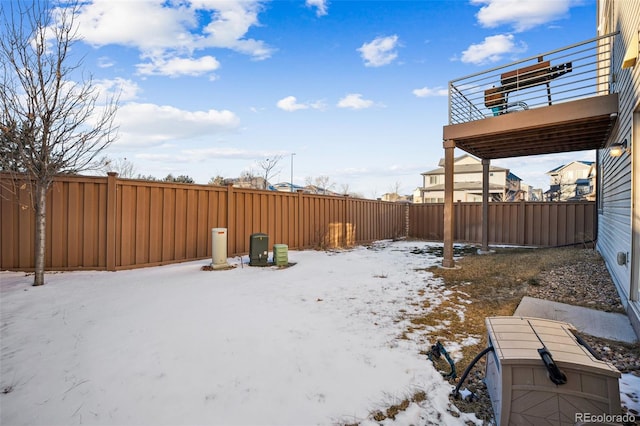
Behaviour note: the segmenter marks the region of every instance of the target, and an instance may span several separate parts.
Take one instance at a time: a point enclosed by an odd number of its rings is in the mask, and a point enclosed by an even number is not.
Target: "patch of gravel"
[[[528,295],[533,297],[610,312],[626,313],[609,273],[601,256],[594,250],[586,249],[580,251],[579,261],[574,263],[542,272],[538,278],[538,282],[529,282]]]
[[[603,260],[597,252],[591,249],[583,249],[577,262],[542,272],[537,278],[527,282],[527,296],[606,311],[624,313],[624,309],[617,291]],[[611,363],[623,373],[630,373],[640,377],[640,343],[630,344],[608,340],[586,335],[581,336],[602,359]],[[451,400],[462,412],[473,412],[488,425],[492,425],[493,413],[490,399],[483,381],[486,355],[472,370],[461,388],[473,392],[464,399]],[[630,412],[636,416],[637,421],[627,425],[637,425],[640,420],[640,413]],[[627,407],[623,406],[623,411],[628,412]],[[460,371],[467,367],[462,366]]]

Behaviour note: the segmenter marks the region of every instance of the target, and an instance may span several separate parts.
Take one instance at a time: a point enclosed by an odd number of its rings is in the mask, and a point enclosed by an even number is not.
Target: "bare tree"
[[[113,121],[117,107],[117,98],[112,98],[99,107],[97,88],[93,84],[90,76],[82,76],[82,59],[75,59],[70,55],[79,37],[75,20],[79,7],[78,3],[66,3],[64,7],[55,8],[50,1],[34,0],[30,2],[19,1],[1,2],[0,7],[0,20],[3,29],[0,36],[0,130],[2,134],[3,150],[8,147],[10,152],[3,162],[9,163],[15,182],[25,178],[30,184],[30,191],[35,211],[35,268],[34,285],[44,285],[46,230],[46,196],[56,174],[67,172],[77,172],[95,167],[96,156],[115,139]]]
[[[326,195],[328,190],[333,186],[333,184],[329,185],[330,179],[329,177],[325,175],[321,175],[321,176],[316,177],[315,182],[316,182],[316,186],[321,190],[324,195]]]
[[[220,175],[216,175],[215,177],[211,177],[208,183],[210,185],[223,186],[224,184],[225,178]]]
[[[305,183],[307,191],[317,194],[321,194],[326,195],[329,190],[335,185],[333,184],[329,184],[330,179],[327,175],[322,175],[314,178],[308,175],[305,179]],[[346,186],[347,190],[348,190],[348,185]]]
[[[394,185],[391,187],[389,195],[390,197],[389,201],[398,201],[401,197],[399,192],[401,187],[401,183],[397,180]]]
[[[113,172],[119,173],[118,176],[123,178],[132,179],[135,175],[135,165],[130,161],[125,158],[112,159],[106,156],[100,160],[101,169],[104,173]]]
[[[262,176],[264,180],[263,184],[264,188],[262,189],[267,189],[269,178],[273,176],[276,172],[275,168],[277,167],[279,162],[282,160],[283,156],[281,155],[277,155],[265,159],[259,162],[258,165],[262,171]]]

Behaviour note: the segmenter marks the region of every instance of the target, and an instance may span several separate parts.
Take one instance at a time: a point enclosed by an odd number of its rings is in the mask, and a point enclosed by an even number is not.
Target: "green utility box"
[[[267,266],[268,254],[268,235],[263,233],[255,233],[250,235],[250,259],[249,266]]]
[[[288,265],[288,245],[284,244],[273,244],[273,263],[277,266],[284,266]]]

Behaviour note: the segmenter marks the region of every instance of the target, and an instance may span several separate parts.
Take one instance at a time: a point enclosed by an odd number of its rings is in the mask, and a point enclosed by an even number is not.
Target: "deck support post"
[[[489,253],[488,237],[489,225],[489,179],[490,159],[482,159],[482,240],[481,253]]]
[[[455,264],[453,257],[454,221],[454,207],[453,203],[454,189],[454,150],[456,145],[454,140],[446,140],[442,143],[445,150],[445,163],[444,167],[445,175],[444,198],[444,242],[442,267],[447,268],[454,268]]]

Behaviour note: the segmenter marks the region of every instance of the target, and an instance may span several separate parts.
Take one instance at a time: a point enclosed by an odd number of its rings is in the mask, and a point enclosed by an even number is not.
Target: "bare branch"
[[[84,78],[80,72],[83,59],[75,60],[70,55],[79,39],[75,20],[79,6],[78,2],[65,3],[60,7],[54,7],[51,2],[44,0],[33,0],[29,3],[24,1],[0,2],[0,24],[3,28],[0,38],[0,146],[0,170],[12,173],[14,181],[25,181],[31,185],[30,192],[36,213],[35,246],[35,272],[34,285],[44,284],[44,267],[46,216],[46,195],[55,175],[67,172],[75,173],[93,167],[98,154],[116,138],[114,122],[118,99],[114,97],[99,105],[99,94],[90,77]]]
[[[268,183],[269,178],[273,176],[276,172],[274,169],[278,166],[278,163],[282,160],[283,156],[281,155],[275,155],[275,156],[267,158],[259,162],[258,165],[263,172],[262,177],[264,178],[263,189],[267,189]]]

